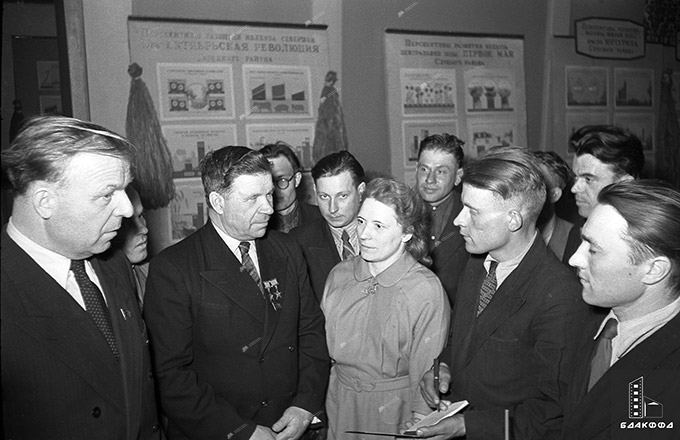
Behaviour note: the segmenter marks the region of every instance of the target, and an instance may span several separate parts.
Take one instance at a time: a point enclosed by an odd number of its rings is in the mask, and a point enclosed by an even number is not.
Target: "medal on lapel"
[[[264,288],[267,294],[269,301],[276,312],[282,308],[281,304],[281,300],[282,294],[279,290],[279,285],[278,281],[275,277],[274,279],[265,281],[263,283]]]

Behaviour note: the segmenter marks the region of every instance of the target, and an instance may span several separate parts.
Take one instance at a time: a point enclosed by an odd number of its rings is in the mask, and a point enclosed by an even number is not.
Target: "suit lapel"
[[[15,254],[15,258],[4,258],[2,264],[12,276],[16,290],[28,318],[20,321],[18,325],[46,349],[53,353],[54,357],[73,370],[105,399],[123,413],[125,404],[122,398],[119,364],[113,356],[103,336],[89,316],[68,293],[8,237],[4,237],[3,246],[9,247],[9,253]]]
[[[261,297],[261,293],[246,270],[241,270],[241,264],[215,230],[211,222],[208,222],[201,231],[201,241],[208,268],[200,273],[202,277],[257,321],[263,323],[262,301],[256,297]]]
[[[282,308],[286,306],[286,294],[291,292],[285,292],[283,287],[287,285],[286,280],[286,257],[276,250],[267,239],[258,239],[256,243],[261,274],[263,283],[267,286],[265,289],[265,293],[267,300],[265,315],[263,342],[260,346],[260,355],[263,353],[271,340],[281,315]],[[276,300],[278,295],[278,303],[281,307],[274,308],[271,303]]]

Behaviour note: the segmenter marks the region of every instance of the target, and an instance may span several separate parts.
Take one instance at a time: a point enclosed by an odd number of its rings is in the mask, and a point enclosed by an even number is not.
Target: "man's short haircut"
[[[414,236],[406,245],[406,250],[417,260],[422,260],[428,255],[428,235],[430,218],[428,209],[416,190],[404,184],[393,179],[379,177],[370,181],[367,186],[364,199],[371,198],[393,208],[397,216],[397,221],[402,227],[405,233],[410,233]],[[432,260],[426,259],[425,263],[429,264]]]
[[[564,161],[560,155],[553,151],[534,151],[532,153],[537,160],[538,163],[544,165],[549,170],[550,174],[548,183],[553,187],[557,187],[563,190],[572,186],[574,174],[568,164]]]
[[[294,173],[301,171],[301,166],[299,160],[297,156],[290,145],[282,141],[278,141],[273,144],[268,144],[263,147],[260,151],[264,154],[265,158],[269,159],[273,159],[277,157],[284,157],[288,160],[291,165],[293,169]]]
[[[440,151],[446,153],[452,154],[455,158],[459,167],[462,167],[464,162],[464,153],[462,147],[465,142],[454,135],[446,133],[436,134],[428,136],[420,142],[418,153],[418,159],[420,159],[422,152],[427,150]]]
[[[645,160],[641,141],[634,135],[628,131],[613,125],[589,125],[579,128],[571,137],[569,143],[578,157],[589,153],[603,163],[612,167],[614,172],[617,176],[631,175],[634,179],[640,178]]]
[[[132,167],[136,153],[135,147],[125,138],[101,126],[72,118],[57,116],[38,116],[27,119],[9,148],[2,152],[2,167],[6,169],[8,177],[17,195],[25,194],[32,182],[40,181],[59,182],[65,177],[64,172],[70,160],[79,153],[87,153],[111,156],[125,161]]]
[[[517,203],[522,211],[525,221],[535,223],[542,209],[546,199],[546,187],[543,176],[533,156],[526,149],[518,147],[496,147],[489,151],[481,157],[466,164],[462,179],[463,184],[467,184],[477,188],[491,191],[499,195],[503,200]]]
[[[338,175],[346,171],[348,171],[352,177],[355,187],[358,187],[364,180],[365,176],[364,169],[358,161],[352,154],[345,150],[342,150],[323,157],[316,163],[311,172],[313,178],[316,183],[319,178],[324,177],[329,177]]]
[[[209,200],[210,193],[214,191],[220,194],[228,194],[235,179],[244,175],[271,174],[271,165],[261,152],[257,151],[241,146],[228,146],[209,152],[203,159],[200,165],[201,177],[208,206],[212,207]]]
[[[598,202],[603,205],[608,205],[615,209],[624,219],[628,224],[624,239],[629,244],[631,251],[629,256],[633,264],[639,264],[648,258],[656,256],[667,256],[671,261],[672,267],[669,285],[674,291],[676,298],[680,293],[680,190],[663,181],[651,179],[624,181],[612,184],[604,188],[598,195]]]

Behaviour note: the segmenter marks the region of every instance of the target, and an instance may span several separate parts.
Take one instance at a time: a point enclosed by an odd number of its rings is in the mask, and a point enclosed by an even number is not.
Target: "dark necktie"
[[[355,255],[354,250],[350,242],[349,234],[348,234],[347,230],[343,230],[341,238],[342,238],[343,249],[342,254],[342,259],[343,261],[353,257]]]
[[[616,336],[618,332],[616,319],[610,318],[606,323],[596,341],[596,351],[591,363],[591,367],[590,378],[588,386],[588,390],[591,389],[610,367],[612,352],[612,339]]]
[[[499,262],[491,260],[490,263],[489,271],[482,284],[480,291],[479,301],[477,313],[478,317],[490,302],[496,291],[497,286],[496,271],[497,266]]]
[[[110,348],[116,359],[120,358],[107,305],[99,288],[89,278],[85,269],[84,260],[71,260],[70,268],[73,272],[86,306],[86,310],[104,336]]]
[[[246,270],[251,277],[255,282],[257,286],[264,298],[264,292],[261,280],[253,261],[249,254],[250,242],[240,242],[239,247],[242,259],[242,270]]]

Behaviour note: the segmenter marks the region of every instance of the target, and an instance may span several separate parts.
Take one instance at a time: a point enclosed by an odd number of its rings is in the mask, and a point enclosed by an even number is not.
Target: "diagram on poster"
[[[190,178],[188,179],[174,179],[175,191],[175,196],[170,205],[170,209],[171,213],[170,217],[172,236],[172,241],[178,241],[190,235],[204,225],[207,219],[207,206],[202,183],[200,178]]]
[[[653,91],[654,69],[642,69],[614,68],[614,81],[616,93],[615,100],[615,108],[631,107],[636,108],[653,108]]]
[[[247,110],[245,117],[293,117],[308,118],[313,116],[311,101],[311,85],[310,70],[308,66],[280,66],[258,65],[242,65],[243,74],[245,106]]]
[[[625,113],[623,114],[615,114],[614,119],[614,124],[629,131],[639,138],[643,145],[643,150],[648,151],[652,151],[654,148],[654,117],[653,113]]]
[[[232,124],[222,125],[163,125],[162,131],[165,138],[171,155],[173,167],[173,178],[200,177],[199,163],[208,152],[225,146],[237,144],[236,126]]]
[[[516,106],[514,102],[517,98],[516,88],[514,79],[510,70],[498,69],[474,69],[465,71],[465,87],[466,109],[468,113],[483,112],[511,112],[515,110]]]
[[[313,159],[312,150],[314,131],[314,124],[250,124],[246,126],[247,147],[257,150],[261,149],[264,145],[281,141],[285,142],[290,145],[300,161],[301,165],[304,169],[311,169],[314,163]]]
[[[417,115],[456,115],[456,71],[449,69],[409,69],[405,68],[400,70],[402,101],[402,116]]]
[[[610,123],[609,118],[609,114],[606,112],[580,112],[576,113],[566,113],[567,153],[571,155],[575,152],[569,143],[569,140],[576,131],[586,125],[606,125]]]
[[[465,152],[473,157],[478,157],[491,148],[497,146],[509,146],[516,145],[516,135],[517,129],[515,125],[512,121],[501,121],[495,119],[472,120],[468,120],[468,139],[471,145],[466,145]]]
[[[407,169],[416,167],[418,159],[418,152],[421,141],[430,135],[446,133],[458,136],[458,122],[455,120],[427,121],[418,121],[413,120],[402,122],[402,126],[404,145],[404,155],[405,161],[404,165]]]
[[[567,107],[600,107],[604,108],[608,106],[608,71],[606,67],[594,67],[566,66],[566,85]]]
[[[233,80],[231,65],[191,64],[172,64],[158,63],[157,71],[161,120],[174,120],[194,118],[209,119],[234,118]]]

